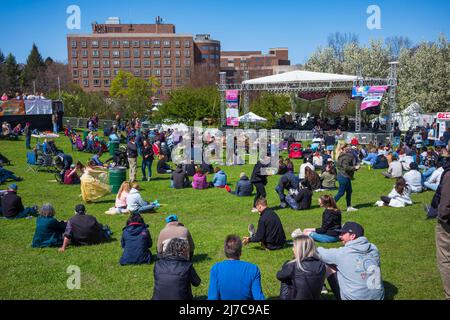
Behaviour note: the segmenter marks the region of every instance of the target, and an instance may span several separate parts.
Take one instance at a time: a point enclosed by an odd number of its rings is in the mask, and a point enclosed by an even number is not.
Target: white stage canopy
[[[357,76],[335,74],[304,71],[294,70],[296,71],[287,72],[280,74],[263,77],[244,81],[241,83],[246,84],[267,84],[284,83],[307,82],[343,82],[347,81],[352,82],[357,80]]]
[[[252,112],[250,112],[238,118],[239,120],[239,122],[246,123],[264,122],[265,122],[268,120],[264,118],[257,115]]]

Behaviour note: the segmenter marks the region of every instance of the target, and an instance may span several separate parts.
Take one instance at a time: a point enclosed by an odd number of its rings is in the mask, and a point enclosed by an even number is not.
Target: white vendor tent
[[[357,81],[357,76],[335,74],[314,72],[306,71],[295,70],[290,72],[274,75],[248,80],[241,82],[244,84],[264,84],[287,83],[310,82],[344,82],[346,81],[351,82],[351,86],[353,85],[353,81]]]
[[[238,118],[240,123],[252,123],[261,122],[265,122],[268,120],[264,118],[257,115],[252,112],[250,112]]]

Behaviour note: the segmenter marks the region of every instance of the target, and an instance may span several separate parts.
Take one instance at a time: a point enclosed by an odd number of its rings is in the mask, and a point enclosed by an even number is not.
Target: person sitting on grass
[[[320,175],[321,183],[321,189],[328,190],[336,190],[336,186],[337,172],[335,166],[334,166],[332,161],[328,161],[328,164],[327,164],[324,172]]]
[[[75,215],[68,220],[64,234],[63,244],[59,249],[60,252],[64,252],[69,245],[93,245],[108,241],[111,239],[112,232],[108,226],[100,224],[94,216],[86,214],[86,208],[82,203],[75,206]]]
[[[140,213],[138,214],[147,213],[153,213],[159,206],[157,202],[150,203],[146,201],[144,201],[139,191],[140,187],[136,181],[131,184],[131,188],[126,198],[127,208],[125,209],[131,213]]]
[[[103,163],[100,159],[101,155],[102,157],[103,152],[101,151],[99,151],[99,152],[91,157],[91,160],[94,161],[95,165],[96,166],[103,167]]]
[[[119,261],[120,265],[139,264],[150,264],[152,257],[150,249],[152,245],[152,239],[148,227],[145,223],[141,215],[137,214],[132,214],[127,221],[126,225],[123,230],[121,241],[121,246],[123,249],[123,253]]]
[[[403,175],[404,180],[405,179],[407,186],[408,184],[412,193],[419,193],[423,191],[422,180],[422,175],[420,171],[418,171],[418,167],[417,163],[413,162],[412,161],[409,165],[410,171],[409,171]]]
[[[77,176],[77,172],[79,169],[81,173],[82,171],[83,173],[84,167],[81,163],[82,162],[78,162],[76,165],[74,164],[71,165],[69,170],[66,170],[64,174],[64,176],[63,183],[67,185],[78,184],[80,184],[80,179],[78,175]]]
[[[23,179],[23,178],[16,176],[15,176],[13,172],[6,169],[5,170],[1,164],[0,167],[0,184],[10,179],[17,181],[22,181]]]
[[[231,191],[231,189],[228,185],[226,186],[225,187],[228,192],[237,196],[242,197],[247,196],[251,196],[253,192],[253,185],[250,181],[247,175],[243,172],[241,172],[240,175],[240,180],[237,182],[235,191]]]
[[[377,150],[374,148],[373,147],[370,151],[370,152],[366,157],[362,159],[362,163],[371,166],[373,166],[377,158],[378,154],[377,155]]]
[[[329,249],[320,247],[317,249],[321,260],[327,265],[327,278],[336,300],[384,300],[384,288],[381,275],[379,251],[376,246],[368,241],[364,234],[364,229],[360,224],[353,222],[346,222],[340,231],[340,239],[345,247]]]
[[[424,188],[431,190],[436,191],[440,183],[441,178],[444,171],[443,167],[444,163],[444,158],[440,158],[437,162],[436,164],[436,168],[428,179],[422,179],[424,180],[423,184]]]
[[[177,238],[172,238],[169,242],[161,258],[156,261],[154,269],[154,288],[152,300],[192,300],[193,298],[191,285],[197,287],[200,285],[201,281],[190,259],[189,254],[190,250],[188,240]]]
[[[195,189],[201,190],[202,189],[206,189],[210,187],[210,185],[207,181],[207,176],[202,170],[199,166],[196,171],[196,173],[193,177],[192,188]]]
[[[387,197],[385,196],[381,196],[381,201],[376,201],[376,205],[380,206],[403,207],[407,205],[411,205],[412,201],[410,197],[410,190],[404,178],[402,177],[398,177],[396,183],[394,187]]]
[[[277,272],[277,279],[281,281],[280,296],[280,300],[319,300],[321,297],[321,293],[324,283],[326,275],[326,267],[319,257],[313,240],[300,232],[293,239],[293,246],[292,250],[294,255],[294,259],[285,263],[280,271]]]
[[[227,184],[227,176],[225,172],[218,167],[217,166],[214,170],[215,174],[213,178],[212,183],[216,188],[225,188],[225,187]]]
[[[285,163],[286,165],[287,171],[290,171],[294,173],[294,166],[293,162],[289,159],[286,159]]]
[[[188,229],[182,223],[178,221],[177,215],[172,214],[165,219],[166,225],[160,232],[158,237],[157,248],[157,254],[160,259],[167,247],[169,241],[174,238],[179,238],[187,240],[189,244],[189,256],[191,261],[194,255],[195,245],[192,237]]]
[[[218,262],[213,265],[210,272],[210,279],[208,291],[208,300],[265,300],[261,285],[261,274],[257,265],[240,260],[242,252],[242,247],[243,243],[238,235],[228,235],[225,240],[224,248],[224,252],[227,259],[221,262]]]
[[[167,163],[167,156],[163,155],[159,155],[158,158],[159,159],[157,163],[157,173],[159,174],[163,174],[172,173],[173,171],[169,165]]]
[[[312,169],[308,167],[306,167],[305,170],[305,179],[303,179],[307,182],[308,188],[312,191],[319,190],[321,187],[321,183],[320,176]]]
[[[252,242],[260,242],[263,248],[270,250],[276,250],[281,249],[284,247],[286,240],[285,233],[280,219],[278,215],[271,209],[267,207],[267,200],[264,198],[259,198],[256,202],[256,208],[258,211],[260,216],[256,233],[253,224],[248,225],[248,229],[251,237],[243,237],[243,244],[246,245]]]
[[[63,221],[57,221],[54,216],[55,216],[55,212],[54,207],[50,204],[44,204],[40,210],[40,214],[36,221],[36,227],[35,232],[32,243],[32,248],[54,247],[58,247],[62,245],[63,241],[63,234],[66,228],[67,223]]]
[[[183,167],[182,163],[178,164],[175,170],[172,174],[171,179],[171,186],[169,187],[177,189],[187,188],[191,186],[191,183],[186,172],[183,168]]]
[[[278,166],[278,170],[277,174],[280,175],[284,175],[288,170],[283,158],[281,157],[280,157]]]
[[[398,156],[396,155],[392,155],[392,161],[389,165],[389,167],[388,172],[382,172],[382,175],[386,177],[387,178],[391,179],[395,178],[402,177],[403,169],[403,167],[400,161],[398,161]]]
[[[341,211],[339,210],[333,197],[329,195],[324,195],[319,198],[319,205],[325,209],[322,215],[322,224],[320,228],[312,229],[314,228],[306,229],[303,232],[304,234],[309,236],[313,239],[318,242],[328,243],[339,242],[339,231],[336,230],[341,229],[341,219],[342,221]]]
[[[313,192],[308,188],[308,184],[304,179],[300,184],[299,190],[295,190],[295,192],[286,196],[286,201],[287,203],[292,209],[297,210],[303,210],[310,209],[313,195]]]
[[[21,197],[17,195],[18,186],[15,184],[11,184],[8,188],[6,193],[3,197],[1,202],[2,206],[2,213],[5,218],[9,219],[13,219],[26,218],[34,216],[38,216],[37,206],[29,207],[24,208]]]
[[[131,189],[131,185],[128,181],[124,181],[121,185],[116,196],[115,205],[115,206],[106,211],[105,214],[114,215],[118,214],[129,213],[127,209],[127,199]]]

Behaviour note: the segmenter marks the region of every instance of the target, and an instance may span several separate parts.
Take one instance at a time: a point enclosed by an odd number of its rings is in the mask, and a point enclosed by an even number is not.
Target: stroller
[[[3,155],[0,152],[0,165],[4,166],[5,165],[11,165],[11,161]]]
[[[105,161],[105,163],[108,163],[112,161],[114,164],[114,166],[120,166],[124,167],[129,168],[128,158],[126,148],[127,147],[121,146],[114,152],[114,156],[111,158]]]
[[[302,145],[299,143],[292,143],[289,149],[289,158],[292,159],[299,159],[303,157],[302,150]]]

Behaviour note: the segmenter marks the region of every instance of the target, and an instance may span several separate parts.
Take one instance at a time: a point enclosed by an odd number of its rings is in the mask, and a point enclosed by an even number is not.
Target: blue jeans
[[[26,136],[26,147],[27,149],[31,149],[30,143],[31,137],[30,136]]]
[[[9,219],[18,219],[25,218],[29,216],[38,216],[38,214],[34,208],[28,207],[21,212],[16,215],[17,216],[6,218]]]
[[[53,123],[53,131],[54,133],[58,133],[58,124],[57,123]]]
[[[346,197],[347,207],[351,207],[351,200],[352,188],[351,179],[343,176],[342,174],[337,174],[337,179],[339,183],[339,187],[338,192],[334,198],[337,203],[341,197],[346,193]]]
[[[0,184],[4,182],[9,179],[18,180],[18,177],[13,174],[14,173],[6,169],[0,167]]]
[[[425,182],[433,173],[436,169],[435,167],[431,167],[427,169],[422,173],[422,184],[425,183]]]
[[[137,210],[137,213],[141,214],[142,213],[149,213],[154,211],[155,205],[153,204],[148,204],[148,203],[147,201],[147,205],[146,205],[142,207]]]
[[[153,159],[143,159],[142,164],[142,172],[144,179],[146,176],[146,170],[148,167],[148,176],[149,178],[152,177],[152,165]]]
[[[279,197],[281,203],[285,202],[285,199],[286,197],[284,193],[284,190],[281,190],[281,189],[278,184],[275,189],[275,190],[277,193]]]
[[[299,210],[298,204],[295,200],[291,195],[287,195],[285,199],[287,203],[291,208],[295,210]]]
[[[319,234],[315,232],[311,232],[309,236],[314,240],[318,242],[325,243],[330,243],[337,242],[339,241],[339,237],[333,237],[326,234]]]
[[[439,185],[438,183],[434,183],[424,182],[424,185],[425,187],[434,191],[436,191]]]

